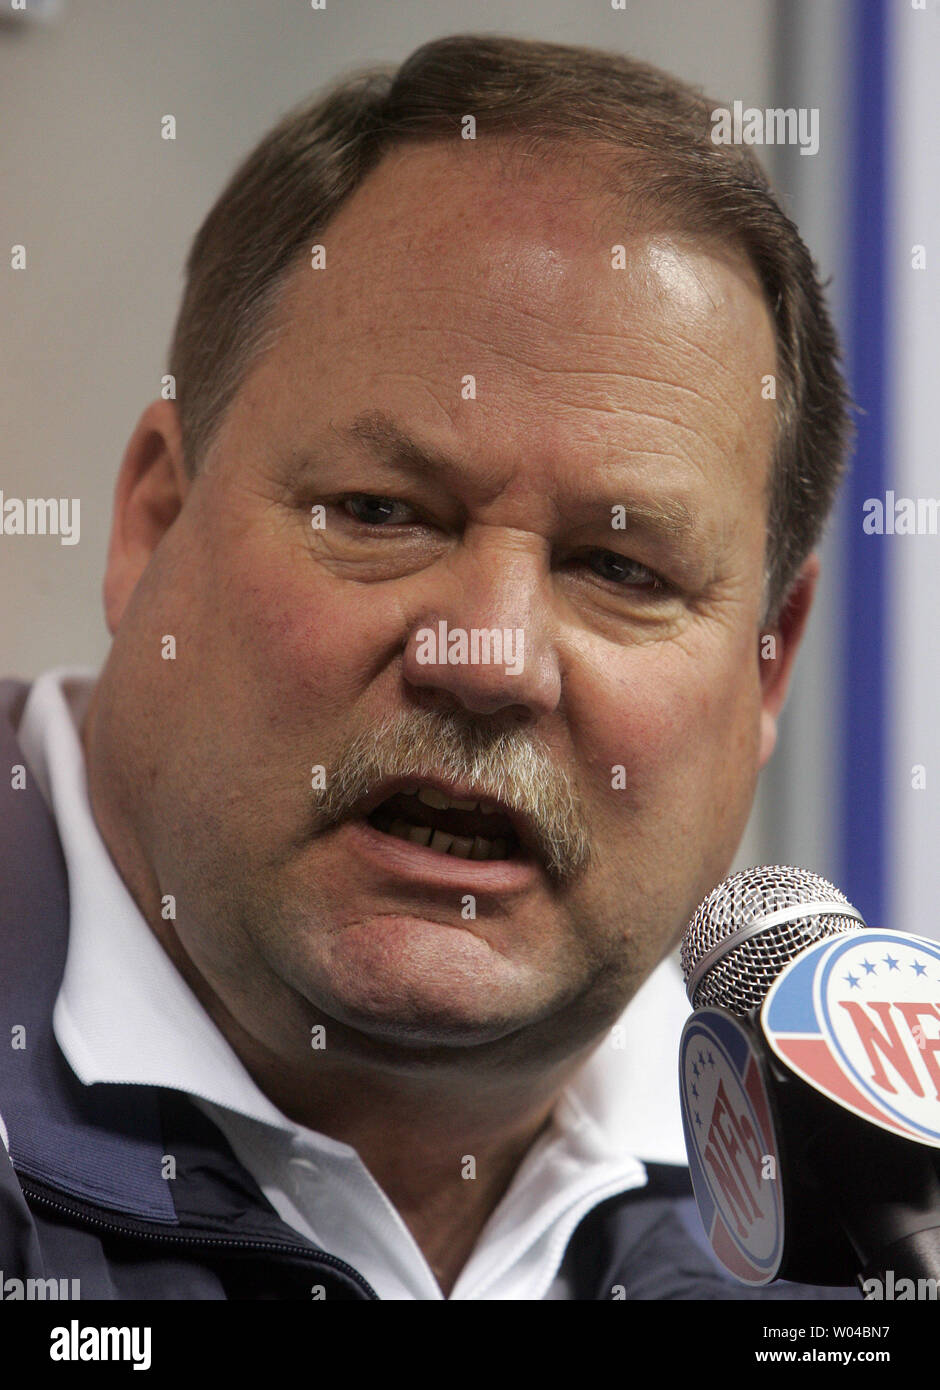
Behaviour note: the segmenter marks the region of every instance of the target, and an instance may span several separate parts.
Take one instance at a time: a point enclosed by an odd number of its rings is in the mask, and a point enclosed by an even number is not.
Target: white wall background
[[[749,828],[737,858],[740,865],[780,861],[806,867],[840,884],[838,820],[840,812],[838,723],[841,717],[842,675],[838,659],[842,598],[841,518],[837,509],[821,547],[822,575],[808,628],[803,640],[773,759],[763,773]],[[816,259],[823,282],[830,281],[829,306],[838,325],[847,311],[845,265],[849,214],[847,173],[851,139],[847,33],[851,22],[852,0],[779,0],[774,39],[773,105],[815,108],[819,111],[819,151],[809,158],[792,147],[776,147],[769,167],[785,206]]]

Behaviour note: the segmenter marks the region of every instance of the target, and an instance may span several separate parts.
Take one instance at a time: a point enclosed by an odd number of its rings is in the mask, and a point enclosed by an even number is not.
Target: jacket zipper
[[[22,1192],[33,1203],[70,1216],[79,1218],[84,1222],[115,1234],[179,1245],[216,1248],[243,1249],[277,1252],[297,1256],[309,1263],[341,1271],[363,1290],[369,1299],[378,1301],[380,1297],[359,1272],[346,1262],[327,1252],[314,1251],[310,1247],[279,1242],[219,1236],[160,1232],[130,1222],[108,1221],[90,1211],[84,1204],[77,1202],[64,1202],[51,1198],[40,1188],[19,1175]]]

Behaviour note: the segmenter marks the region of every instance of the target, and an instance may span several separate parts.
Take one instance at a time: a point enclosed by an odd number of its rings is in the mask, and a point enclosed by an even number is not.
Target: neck
[[[423,1053],[421,1067],[379,1065],[334,1046],[317,1055],[315,1068],[306,1063],[295,1070],[284,1056],[266,1052],[225,1010],[218,1000],[202,998],[205,1006],[262,1091],[290,1120],[351,1146],[397,1210],[424,1255],[445,1297],[449,1296],[482,1231],[509,1188],[521,1161],[548,1124],[560,1093],[584,1059],[587,1048],[547,1074],[529,1068],[495,1067],[491,1076],[454,1060],[429,1066]],[[336,1041],[337,1026],[330,1024],[331,1036]]]

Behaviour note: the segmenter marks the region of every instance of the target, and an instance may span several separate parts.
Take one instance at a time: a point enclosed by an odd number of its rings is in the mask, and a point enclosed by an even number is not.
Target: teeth
[[[456,799],[448,796],[435,788],[421,787],[417,793],[418,799],[427,805],[439,809],[457,809],[463,811],[473,811],[479,803],[475,800],[465,799]]]
[[[439,809],[446,809],[450,804],[449,798],[445,795],[435,788],[421,787],[417,793],[418,800],[429,806]]]
[[[489,840],[482,837],[456,837],[445,832],[427,827],[413,825],[402,819],[396,819],[386,832],[392,836],[431,848],[440,853],[468,859],[479,860],[501,859],[507,857],[508,843],[505,839]]]
[[[411,784],[402,789],[401,794],[415,796],[427,805],[439,809],[456,809],[462,811],[472,811],[478,809],[484,814],[494,814],[501,810],[499,806],[490,802],[473,799],[460,799],[451,797],[436,788]]]

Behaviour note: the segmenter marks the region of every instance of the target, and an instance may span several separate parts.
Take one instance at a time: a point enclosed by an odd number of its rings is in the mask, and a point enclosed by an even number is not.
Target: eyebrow
[[[383,410],[374,409],[360,413],[342,433],[354,441],[365,445],[372,452],[382,457],[422,472],[439,471],[453,471],[457,466],[456,462],[445,455],[428,450],[413,439]]]
[[[379,459],[419,475],[459,474],[465,470],[460,461],[444,453],[426,448],[413,438],[385,411],[374,407],[359,414],[344,428],[332,427],[336,433],[350,441],[364,446]],[[624,526],[617,530],[646,529],[675,538],[696,531],[695,517],[689,507],[677,499],[664,497],[651,506],[635,498],[627,500],[611,494],[601,505],[624,507]]]

